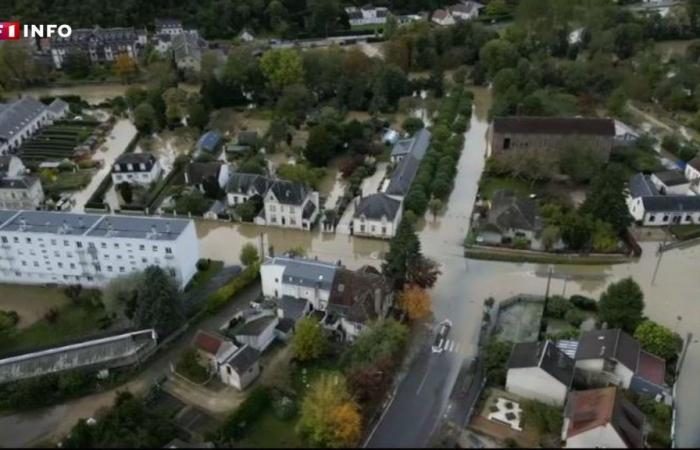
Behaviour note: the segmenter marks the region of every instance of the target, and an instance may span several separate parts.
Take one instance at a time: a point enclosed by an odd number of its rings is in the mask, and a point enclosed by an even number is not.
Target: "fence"
[[[89,211],[101,212],[108,211],[109,207],[104,201],[105,194],[112,184],[112,171],[110,170],[98,186],[98,187],[88,200],[84,207],[86,211],[91,210]],[[141,136],[139,132],[137,132],[125,149],[123,153],[130,153],[134,151],[137,143]]]

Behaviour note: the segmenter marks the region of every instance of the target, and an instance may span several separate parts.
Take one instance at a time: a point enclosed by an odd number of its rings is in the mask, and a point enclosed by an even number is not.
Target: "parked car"
[[[432,346],[432,352],[438,354],[442,353],[446,344],[447,338],[452,326],[452,322],[448,319],[443,320],[438,327],[438,331],[436,335],[435,340]]]

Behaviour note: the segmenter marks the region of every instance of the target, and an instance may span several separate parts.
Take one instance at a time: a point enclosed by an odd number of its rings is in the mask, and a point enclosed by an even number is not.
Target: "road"
[[[23,413],[17,413],[0,417],[0,434],[2,447],[26,447],[60,439],[67,434],[80,418],[92,417],[100,410],[111,406],[117,391],[129,390],[133,392],[143,392],[169,371],[169,367],[183,349],[189,345],[198,329],[218,330],[222,326],[235,314],[246,307],[261,294],[261,285],[257,283],[241,292],[236,298],[217,314],[204,320],[185,332],[152,360],[148,362],[148,367],[129,383],[101,393],[84,397],[55,406]]]

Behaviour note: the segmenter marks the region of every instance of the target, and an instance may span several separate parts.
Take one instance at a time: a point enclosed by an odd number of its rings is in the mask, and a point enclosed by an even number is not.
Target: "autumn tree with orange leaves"
[[[116,59],[113,66],[113,71],[115,75],[125,80],[127,80],[135,74],[137,70],[137,65],[133,58],[128,55],[124,54],[120,54]]]
[[[331,375],[322,375],[311,387],[302,404],[301,415],[297,428],[298,433],[311,445],[318,447],[326,447],[337,448],[356,447],[359,443],[362,433],[362,418],[359,407],[349,392],[345,378],[340,373]]]
[[[417,285],[406,285],[401,293],[399,297],[399,306],[408,316],[410,320],[418,320],[423,318],[430,314],[432,306],[431,298],[426,290]]]

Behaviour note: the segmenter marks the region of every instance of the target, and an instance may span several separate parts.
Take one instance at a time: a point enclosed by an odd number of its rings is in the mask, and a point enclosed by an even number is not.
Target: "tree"
[[[134,111],[134,124],[138,130],[140,132],[144,134],[151,134],[157,126],[157,119],[155,110],[149,103],[143,102],[137,106]]]
[[[295,328],[295,332],[292,343],[293,354],[295,358],[301,361],[307,361],[317,359],[325,354],[327,346],[327,340],[320,323],[316,320],[310,317],[305,317],[299,320]]]
[[[502,341],[491,338],[487,344],[484,353],[484,368],[487,381],[490,386],[501,386],[505,385],[507,370],[507,363],[510,356],[513,344],[508,341]]]
[[[166,336],[180,326],[185,321],[184,310],[181,297],[174,279],[158,266],[149,266],[144,270],[140,285],[136,288],[135,304],[133,308],[133,315],[130,319],[134,325],[140,328],[154,328],[161,338]]]
[[[209,113],[203,104],[199,102],[192,102],[188,107],[188,117],[187,122],[189,126],[195,127],[201,130],[205,128],[209,121]]]
[[[402,350],[407,342],[409,330],[407,326],[391,318],[370,323],[359,335],[350,347],[346,349],[341,358],[343,366],[353,371],[369,367],[376,367],[383,361],[391,361],[393,365],[398,362]]]
[[[139,86],[131,86],[126,89],[124,97],[127,104],[129,108],[134,109],[143,102],[147,101],[147,91],[143,87]]]
[[[633,221],[626,203],[626,192],[624,171],[620,168],[615,166],[608,166],[604,171],[593,179],[590,191],[581,207],[581,212],[585,214],[589,214],[594,218],[609,223],[615,232],[620,233],[624,231]]]
[[[557,434],[561,432],[563,421],[563,417],[560,409],[534,400],[526,400],[523,405],[524,416],[529,423],[533,424],[534,428],[541,434]]]
[[[301,415],[297,428],[298,432],[313,446],[340,448],[357,446],[361,437],[362,429],[362,418],[359,408],[350,394],[344,377],[339,374],[328,375],[324,374],[311,386],[302,404]]]
[[[603,253],[612,252],[617,249],[619,240],[611,225],[607,223],[599,220],[595,222],[592,238],[592,247],[595,252]]]
[[[117,185],[117,190],[121,196],[125,204],[131,204],[133,200],[133,188],[131,183],[125,181]]]
[[[202,192],[197,189],[194,189],[190,191],[182,193],[175,201],[175,208],[178,213],[185,214],[202,215],[209,209],[211,201],[206,198]]]
[[[422,288],[428,288],[433,287],[441,271],[439,270],[438,265],[435,261],[422,255],[409,261],[406,272],[406,282],[410,284],[414,284]]]
[[[509,7],[505,0],[491,0],[486,6],[485,11],[488,16],[501,16],[510,13]]]
[[[606,106],[610,115],[620,117],[624,114],[627,102],[627,96],[622,88],[616,88],[611,94],[606,103]]]
[[[409,135],[413,135],[415,133],[419,130],[425,127],[424,122],[420,118],[414,117],[407,117],[403,122],[402,127]]]
[[[559,227],[552,225],[548,225],[550,226],[545,227],[542,233],[542,243],[545,249],[549,251],[558,243],[561,237]]]
[[[340,6],[337,0],[308,0],[308,8],[310,16],[309,25],[310,29],[315,32],[327,36],[330,31],[333,31],[338,20],[338,16],[340,11]]]
[[[331,158],[335,155],[338,144],[337,138],[324,126],[315,126],[309,131],[309,135],[306,146],[304,150],[304,155],[309,162],[316,166],[325,166]]]
[[[682,338],[678,334],[671,331],[670,329],[650,320],[645,320],[635,329],[634,336],[645,350],[655,355],[668,361],[675,360],[682,348],[683,344]]]
[[[406,277],[409,267],[417,261],[421,255],[420,242],[415,232],[413,221],[408,220],[404,217],[398,227],[395,235],[390,242],[390,247],[385,257],[385,261],[382,266],[382,273],[394,282],[394,286],[398,289],[402,288],[406,281]]]
[[[286,87],[295,84],[299,84],[303,83],[304,75],[304,70],[301,56],[297,50],[288,48],[286,49],[275,49],[269,50],[263,54],[260,60],[260,67],[263,73],[270,83],[273,89],[280,93]]]
[[[172,87],[163,92],[162,97],[165,104],[165,117],[169,125],[178,125],[186,115],[189,102],[189,98],[187,92],[182,89],[176,87]]]
[[[294,84],[285,87],[277,103],[277,109],[283,118],[287,118],[292,124],[301,124],[305,119],[308,112],[313,105],[313,98],[311,93],[304,85],[298,84]]]
[[[82,51],[71,51],[66,54],[62,66],[64,71],[70,78],[77,79],[86,78],[90,72],[90,60],[87,54]]]
[[[19,315],[14,311],[8,311],[0,310],[0,340],[6,338],[11,337],[16,331],[16,326],[19,321]]]
[[[33,82],[45,78],[45,72],[38,67],[33,58],[31,45],[22,41],[10,41],[0,44],[0,91],[4,90],[9,91],[24,87]]]
[[[410,320],[418,320],[427,316],[431,311],[431,300],[430,296],[425,289],[415,285],[407,285],[401,293],[399,297],[398,305],[408,316]]]
[[[494,39],[485,44],[480,50],[479,55],[479,59],[488,73],[493,74],[502,69],[514,66],[518,60],[518,55],[514,46],[508,41],[501,39]]]
[[[398,21],[393,14],[389,14],[384,25],[383,34],[384,40],[388,40],[392,39],[398,29],[399,25]]]
[[[436,220],[437,214],[442,210],[443,206],[444,206],[442,201],[438,198],[434,198],[429,201],[428,207],[430,211],[433,215],[434,220]]]
[[[637,327],[643,320],[643,310],[645,305],[643,300],[644,296],[638,284],[631,277],[620,280],[619,282],[610,284],[600,298],[598,307],[600,320],[607,323],[609,328],[620,328],[629,333],[633,333]]]
[[[121,54],[117,56],[117,57],[113,65],[113,71],[116,76],[126,81],[130,80],[137,72],[137,67],[136,63],[133,58],[126,54]]]
[[[588,215],[584,215],[576,211],[572,211],[563,216],[560,223],[561,238],[568,247],[573,250],[582,250],[588,246],[591,240],[594,226],[593,222]]]
[[[259,261],[259,254],[257,248],[251,243],[246,243],[242,248],[240,254],[240,259],[241,263],[247,267],[251,266],[255,264]]]

